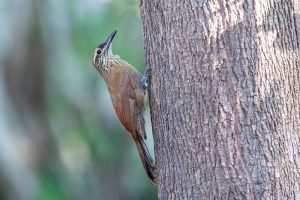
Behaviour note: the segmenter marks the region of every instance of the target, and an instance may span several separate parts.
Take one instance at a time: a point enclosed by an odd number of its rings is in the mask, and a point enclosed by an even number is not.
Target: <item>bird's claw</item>
[[[147,67],[141,80],[142,86],[144,90],[147,90],[149,85],[149,71],[150,71],[148,67]]]

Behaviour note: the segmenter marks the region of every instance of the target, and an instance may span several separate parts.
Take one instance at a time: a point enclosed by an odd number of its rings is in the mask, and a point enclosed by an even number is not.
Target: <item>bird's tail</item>
[[[144,168],[152,184],[156,184],[157,182],[156,177],[157,179],[156,169],[155,165],[151,156],[149,152],[145,142],[144,143],[144,139],[141,136],[137,135],[135,139],[134,137],[138,151],[140,157]]]

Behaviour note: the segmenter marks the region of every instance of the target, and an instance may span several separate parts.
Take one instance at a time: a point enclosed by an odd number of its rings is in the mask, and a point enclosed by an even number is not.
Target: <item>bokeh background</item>
[[[151,200],[156,199],[156,187],[152,186],[146,177],[133,142],[115,116],[105,84],[91,64],[91,59],[94,48],[106,38],[115,27],[119,29],[113,44],[114,52],[135,66],[141,73],[144,69],[144,60],[142,32],[142,26],[139,13],[139,0],[0,0],[0,7],[0,189],[0,200],[104,200]],[[152,134],[148,111],[146,118],[148,135]],[[148,143],[153,153],[153,142],[150,135]]]

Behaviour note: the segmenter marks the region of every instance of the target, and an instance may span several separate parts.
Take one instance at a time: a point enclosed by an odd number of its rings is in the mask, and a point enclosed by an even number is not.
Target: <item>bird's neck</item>
[[[113,55],[113,56],[106,60],[105,63],[102,63],[101,67],[97,69],[101,75],[102,75],[104,79],[108,78],[113,72],[114,71],[118,70],[117,69],[122,67],[122,62],[125,62],[117,55]]]

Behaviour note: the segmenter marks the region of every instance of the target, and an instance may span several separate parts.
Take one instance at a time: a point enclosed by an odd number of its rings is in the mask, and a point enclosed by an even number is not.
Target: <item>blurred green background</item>
[[[139,14],[139,0],[0,0],[0,164],[0,200],[7,200],[103,200],[148,200],[156,199],[156,188],[150,184],[141,164],[134,144],[129,135],[120,124],[112,108],[109,95],[103,81],[91,64],[91,59],[94,48],[105,39],[115,28],[119,29],[113,44],[113,52],[135,66],[141,73],[144,69],[144,58],[141,20]],[[149,119],[149,112],[147,111],[146,121],[149,138],[147,142],[153,152],[153,144]]]

